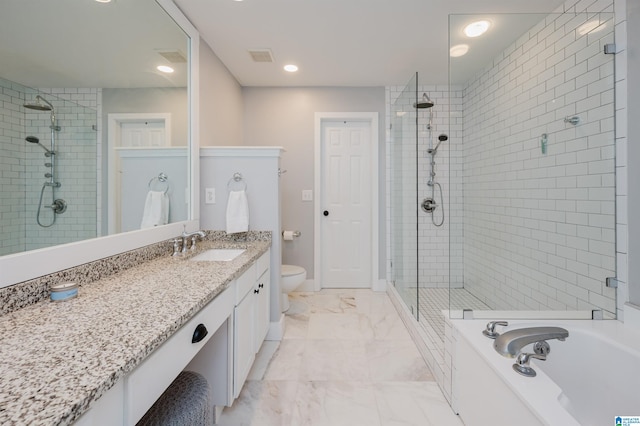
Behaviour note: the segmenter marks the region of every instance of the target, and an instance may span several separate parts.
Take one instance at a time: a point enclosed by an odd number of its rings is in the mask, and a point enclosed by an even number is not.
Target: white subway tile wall
[[[98,185],[96,168],[97,142],[97,133],[92,126],[97,125],[97,112],[100,96],[100,89],[39,89],[38,93],[54,105],[56,120],[62,131],[56,133],[56,180],[62,184],[56,189],[55,198],[63,198],[67,203],[67,212],[57,215],[55,225],[51,227],[38,226],[36,219],[42,184],[48,180],[44,175],[52,170],[44,164],[52,162],[51,157],[45,157],[45,152],[41,147],[24,142],[27,136],[36,136],[42,145],[49,147],[51,139],[50,112],[25,109],[22,104],[34,101],[36,94],[34,90],[0,78],[0,89],[2,96],[0,107],[0,147],[7,155],[0,156],[0,175],[2,182],[0,217],[3,238],[0,242],[0,255],[95,237],[97,226],[97,208],[96,204]],[[50,224],[53,216],[51,209],[43,207],[52,203],[51,188],[46,188],[43,194],[40,222],[44,225]]]
[[[604,44],[614,42],[614,17],[612,13],[552,14],[531,29],[493,61],[492,65],[469,82],[464,91],[463,177],[464,199],[464,287],[494,310],[577,310],[604,309],[610,318],[616,314],[615,291],[605,286],[605,278],[616,275],[615,196],[614,72],[614,56],[603,54]],[[600,28],[586,35],[580,35],[580,26],[600,19]],[[547,154],[541,151],[542,134],[548,135]],[[565,117],[580,117],[578,126],[565,122]],[[603,10],[611,12],[610,4]]]
[[[27,148],[23,133],[24,117],[22,113],[22,106],[24,102],[24,96],[21,90],[22,86],[0,78],[0,149],[2,153],[0,157],[0,182],[2,182],[2,191],[0,191],[0,236],[0,255],[23,251],[25,246],[24,236],[25,232],[25,219],[23,209],[25,202],[25,182],[21,175],[24,169],[24,156]]]
[[[43,96],[54,105],[58,124],[61,128],[61,132],[56,132],[56,180],[62,184],[55,192],[55,198],[63,198],[67,204],[67,211],[56,216],[55,226],[48,228],[38,226],[35,222],[41,187],[45,179],[44,174],[48,169],[44,166],[45,158],[42,152],[35,150],[28,151],[26,173],[27,178],[26,217],[28,225],[25,249],[29,250],[96,237],[97,208],[96,210],[97,190],[96,157],[97,153],[97,131],[91,127],[97,125],[97,111],[98,89],[64,88],[62,89],[39,89]],[[25,129],[41,139],[47,147],[51,139],[48,113],[27,111],[25,115]],[[53,215],[50,209],[41,214],[41,224],[50,224]],[[43,205],[51,202],[51,192],[47,189],[44,193]],[[32,95],[27,95],[27,101],[31,101]]]
[[[404,126],[403,131],[392,130],[388,143],[388,151],[395,153],[388,158],[387,174],[390,178],[387,196],[387,200],[396,200],[394,206],[389,205],[387,214],[395,223],[388,236],[389,241],[401,243],[401,247],[394,247],[392,251],[403,250],[402,264],[397,261],[389,271],[397,277],[412,277],[414,286],[429,288],[447,288],[451,285],[462,286],[462,189],[461,182],[450,184],[450,176],[461,176],[462,166],[458,146],[461,142],[462,128],[461,118],[462,102],[462,91],[454,92],[451,98],[448,86],[419,86],[418,91],[420,98],[426,92],[435,104],[431,109],[419,109],[418,142],[416,147],[415,113],[411,112],[403,116],[401,121],[394,117],[394,124]],[[425,197],[433,197],[438,206],[434,212],[436,223],[440,223],[443,211],[438,187],[433,190],[427,185],[431,169],[428,148],[437,145],[439,134],[447,134],[448,140],[439,146],[435,159],[435,180],[442,186],[445,221],[439,228],[433,224],[432,215],[421,210],[419,206]],[[399,102],[404,103],[409,108],[415,102],[414,98],[400,97],[405,88],[401,86],[386,87],[387,105],[387,122],[391,122],[389,105]],[[430,111],[434,111],[433,116],[430,145],[428,127]],[[401,230],[401,238],[393,234],[394,230]],[[450,248],[450,239],[459,245]]]

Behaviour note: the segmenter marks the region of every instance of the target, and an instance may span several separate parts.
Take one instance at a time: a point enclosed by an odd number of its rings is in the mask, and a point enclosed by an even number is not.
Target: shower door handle
[[[324,212],[323,210],[323,215],[326,216],[330,215],[329,214],[329,213],[326,209]]]

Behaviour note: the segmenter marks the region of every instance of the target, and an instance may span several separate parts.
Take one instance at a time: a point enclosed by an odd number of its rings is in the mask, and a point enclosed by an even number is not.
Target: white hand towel
[[[249,214],[248,201],[245,190],[240,191],[230,191],[228,201],[226,215],[226,232],[230,234],[243,232],[247,232],[249,228]]]
[[[141,225],[141,229],[143,229],[163,225],[168,223],[169,211],[169,198],[163,191],[149,191],[146,198],[145,203]]]

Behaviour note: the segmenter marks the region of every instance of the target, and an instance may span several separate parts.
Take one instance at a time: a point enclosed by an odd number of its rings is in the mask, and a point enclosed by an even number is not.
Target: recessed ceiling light
[[[95,0],[96,2],[101,3],[109,3],[113,0]]]
[[[484,20],[480,21],[477,21],[470,24],[465,27],[464,30],[465,35],[470,38],[477,37],[483,34],[488,30],[491,25],[489,21]]]
[[[298,67],[296,65],[290,64],[284,66],[284,70],[288,72],[293,72],[291,73],[298,71]]]
[[[453,57],[459,57],[464,55],[468,52],[469,48],[469,46],[465,44],[460,44],[454,46],[450,48],[450,56]]]
[[[168,66],[162,65],[161,65],[157,67],[158,70],[164,73],[173,73],[174,71],[174,69]]]

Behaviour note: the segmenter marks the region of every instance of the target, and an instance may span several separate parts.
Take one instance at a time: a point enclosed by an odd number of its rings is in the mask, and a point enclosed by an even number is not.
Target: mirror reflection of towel
[[[249,216],[248,201],[245,190],[240,191],[230,191],[228,201],[226,215],[226,232],[230,234],[234,233],[247,232],[249,227]]]
[[[143,229],[167,224],[169,216],[169,199],[165,192],[159,191],[149,191],[146,198],[142,220],[140,228]]]

